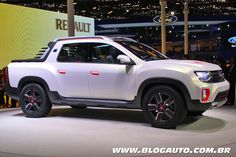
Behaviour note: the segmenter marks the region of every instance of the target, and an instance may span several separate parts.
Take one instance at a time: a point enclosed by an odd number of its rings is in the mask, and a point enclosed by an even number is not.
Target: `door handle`
[[[61,74],[66,74],[66,71],[64,70],[58,70],[58,73]]]
[[[101,74],[97,71],[90,71],[90,74],[94,76],[99,76]]]

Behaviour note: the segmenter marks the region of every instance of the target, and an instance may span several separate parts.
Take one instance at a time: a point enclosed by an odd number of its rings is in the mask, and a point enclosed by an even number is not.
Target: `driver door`
[[[135,79],[134,72],[134,67],[136,66],[130,66],[119,64],[118,60],[117,59],[118,55],[125,54],[122,52],[117,48],[111,45],[102,43],[94,43],[89,45],[90,54],[92,55],[92,59],[91,62],[93,63],[88,66],[89,70],[88,77],[89,82],[90,96],[91,98],[98,99],[122,100],[132,100],[134,99],[133,94],[134,96],[134,77]]]

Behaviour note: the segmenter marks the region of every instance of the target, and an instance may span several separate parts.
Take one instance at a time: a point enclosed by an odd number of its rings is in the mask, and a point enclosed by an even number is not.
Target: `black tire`
[[[86,109],[88,107],[86,106],[79,105],[77,106],[78,105],[75,106],[71,105],[71,108],[76,109]]]
[[[31,83],[23,87],[20,94],[20,105],[22,110],[25,114],[28,117],[33,118],[37,118],[47,116],[50,111],[52,107],[52,105],[44,89],[38,84],[34,83]]]
[[[173,129],[174,128],[183,121],[185,117],[187,112],[183,98],[176,90],[168,86],[160,85],[161,86],[156,86],[148,90],[144,96],[142,102],[142,109],[144,113],[144,115],[146,119],[153,127],[169,129]]]
[[[206,111],[189,111],[188,114],[188,116],[203,116],[203,113]]]

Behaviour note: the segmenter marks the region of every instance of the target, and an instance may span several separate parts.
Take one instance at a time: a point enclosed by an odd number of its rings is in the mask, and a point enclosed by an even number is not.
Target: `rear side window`
[[[88,45],[86,44],[80,44],[74,43],[76,44],[67,44],[63,45],[63,46],[58,56],[57,61],[60,62],[89,62],[90,58],[90,56],[88,50]]]
[[[59,62],[79,62],[94,63],[113,64],[119,64],[118,60],[117,59],[118,55],[124,54],[120,51],[120,50],[111,45],[104,43],[75,43],[71,44],[66,44],[64,45],[59,53],[57,60]]]

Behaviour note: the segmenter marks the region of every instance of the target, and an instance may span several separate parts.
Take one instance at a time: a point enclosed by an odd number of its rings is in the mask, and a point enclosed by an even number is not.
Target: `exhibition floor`
[[[176,130],[171,130],[152,128],[145,121],[141,112],[136,110],[130,111],[130,110],[91,108],[84,110],[78,110],[67,107],[54,107],[49,116],[45,118],[36,119],[26,118],[19,109],[12,109],[0,110],[0,157],[86,157],[133,156],[146,156],[168,156],[172,157],[183,156],[190,156],[189,154],[150,154],[146,155],[128,154],[112,154],[112,147],[194,147],[231,147],[231,154],[196,154],[191,156],[236,156],[236,106],[226,106],[221,108],[207,111],[202,118],[198,118],[188,117],[182,125],[178,126]]]

